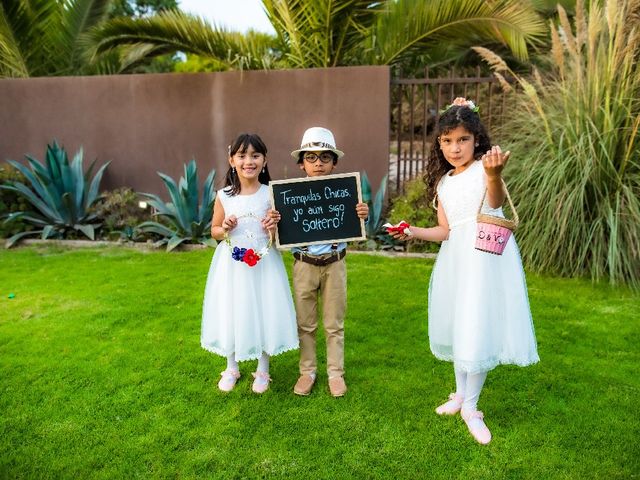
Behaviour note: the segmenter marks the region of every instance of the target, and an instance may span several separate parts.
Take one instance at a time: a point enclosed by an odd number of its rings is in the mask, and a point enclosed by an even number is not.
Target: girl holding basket
[[[453,362],[456,388],[445,403],[436,408],[438,415],[453,415],[460,413],[473,437],[482,445],[491,442],[491,434],[483,419],[483,413],[477,410],[477,403],[488,372],[500,364],[529,365],[539,361],[533,324],[529,306],[525,277],[517,244],[502,227],[481,223],[481,218],[498,217],[495,223],[508,225],[500,208],[508,194],[502,180],[502,172],[510,153],[503,153],[499,146],[492,146],[473,102],[457,97],[452,104],[441,114],[425,177],[429,195],[437,204],[438,225],[429,229],[406,225],[389,229],[395,238],[405,240],[409,237],[442,243],[430,280],[428,306],[430,349],[438,359]],[[495,246],[487,246],[487,239],[491,240]]]

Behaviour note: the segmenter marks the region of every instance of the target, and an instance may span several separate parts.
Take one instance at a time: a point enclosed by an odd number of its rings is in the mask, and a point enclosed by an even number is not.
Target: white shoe
[[[492,437],[491,433],[483,420],[483,412],[475,410],[470,412],[461,411],[461,415],[467,426],[471,434],[478,443],[485,445],[491,441]]]
[[[220,373],[222,377],[218,383],[218,387],[221,391],[225,392],[229,392],[233,390],[237,381],[241,376],[239,371],[235,370],[230,370],[228,369]]]
[[[464,398],[456,393],[451,393],[449,396],[449,400],[436,408],[435,411],[438,415],[454,415],[460,411],[464,400]]]
[[[271,379],[268,373],[260,372],[256,372],[252,374],[255,379],[252,386],[252,390],[254,393],[261,394],[268,390]]]

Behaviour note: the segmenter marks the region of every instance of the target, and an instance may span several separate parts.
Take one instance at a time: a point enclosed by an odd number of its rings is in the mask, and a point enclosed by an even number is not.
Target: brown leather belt
[[[333,263],[343,259],[346,255],[346,249],[340,250],[342,251],[332,253],[330,256],[316,256],[305,254],[307,253],[295,252],[293,253],[293,257],[297,260],[316,266],[326,266]]]

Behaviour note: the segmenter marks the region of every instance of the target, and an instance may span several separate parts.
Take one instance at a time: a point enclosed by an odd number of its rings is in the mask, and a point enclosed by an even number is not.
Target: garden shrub
[[[16,192],[5,189],[0,189],[0,238],[7,238],[19,232],[33,230],[33,226],[26,224],[19,219],[14,220],[5,224],[5,216],[11,213],[26,210],[29,204],[24,198]],[[24,176],[17,170],[7,163],[0,165],[0,185],[10,182],[25,182]]]
[[[106,240],[112,240],[117,239],[133,241],[141,241],[154,238],[153,234],[147,234],[136,228],[140,223],[151,220],[153,216],[150,208],[141,208],[139,204],[140,199],[138,194],[132,189],[128,187],[121,187],[114,190],[103,192],[101,198],[94,207],[94,211],[98,219],[102,221],[103,225],[100,233],[100,237]]]
[[[420,177],[405,183],[405,192],[391,200],[391,207],[388,217],[390,222],[395,224],[403,220],[408,222],[411,225],[422,227],[429,227],[437,225],[437,215],[435,210],[427,199],[425,182]],[[414,239],[406,242],[408,252],[438,252],[440,244],[433,242],[426,242]]]

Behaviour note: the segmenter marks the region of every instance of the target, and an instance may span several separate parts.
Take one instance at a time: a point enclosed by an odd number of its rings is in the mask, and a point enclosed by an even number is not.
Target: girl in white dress
[[[204,295],[201,342],[204,349],[226,357],[227,365],[217,386],[224,392],[231,391],[240,377],[238,361],[258,359],[252,390],[256,393],[263,393],[269,388],[269,357],[298,347],[298,339],[295,312],[286,272],[280,254],[271,243],[278,219],[277,212],[271,210],[268,184],[270,177],[267,167],[267,148],[257,134],[241,134],[229,148],[229,168],[225,180],[225,188],[218,191],[215,200],[211,232],[213,238],[219,241],[212,259]]]
[[[490,442],[491,434],[483,420],[483,415],[476,407],[488,371],[500,364],[529,365],[539,361],[523,269],[515,238],[509,239],[501,256],[475,249],[477,214],[486,192],[486,199],[482,207],[482,212],[503,217],[501,206],[505,198],[501,173],[511,152],[503,153],[499,146],[492,146],[473,102],[457,97],[440,118],[425,177],[430,198],[436,198],[438,226],[430,228],[410,227],[403,232],[395,233],[394,237],[403,240],[410,237],[442,243],[430,280],[428,307],[430,349],[437,358],[453,362],[457,390],[435,411],[441,415],[455,415],[459,411],[474,438],[483,445]]]

